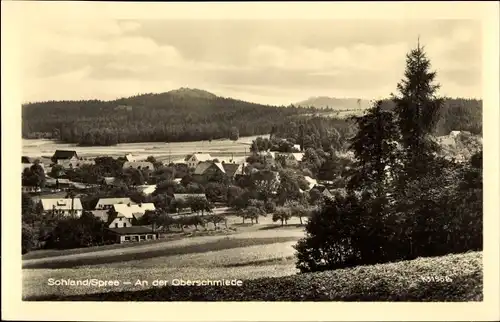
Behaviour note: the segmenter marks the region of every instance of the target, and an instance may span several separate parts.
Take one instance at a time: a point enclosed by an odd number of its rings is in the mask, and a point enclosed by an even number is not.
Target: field
[[[159,160],[166,161],[170,158],[172,162],[183,158],[188,154],[195,152],[203,152],[208,153],[215,157],[225,158],[236,157],[242,157],[249,153],[249,149],[251,142],[258,136],[242,137],[237,141],[225,140],[220,140],[192,142],[175,142],[171,143],[153,142],[119,144],[115,146],[108,147],[104,146],[86,147],[80,147],[74,144],[60,143],[50,140],[32,139],[23,139],[23,155],[34,157],[51,156],[56,149],[75,150],[79,156],[88,157],[93,157],[105,155],[114,157],[119,156],[123,156],[129,153],[135,156],[139,159],[144,159],[151,155],[156,157]],[[263,137],[269,137],[264,134]]]
[[[303,227],[293,220],[285,228],[271,222],[269,217],[254,225],[243,225],[235,216],[227,221],[236,228],[236,232],[228,235],[204,236],[136,244],[114,245],[86,249],[38,251],[23,256],[23,298],[28,300],[50,295],[73,295],[115,291],[138,290],[150,287],[155,279],[167,280],[180,279],[250,279],[291,275],[296,273],[293,244],[304,235]],[[92,279],[128,281],[134,283],[138,280],[150,281],[148,286],[123,285],[104,288],[90,287],[52,286],[48,285],[48,278],[61,279]]]
[[[119,279],[123,273],[142,279],[163,279],[169,274],[167,281],[176,278],[188,279],[221,278],[228,279],[235,278],[244,279],[243,286],[176,286],[156,287],[145,290],[123,292],[125,288],[111,292],[103,287],[100,294],[74,295],[74,289],[66,288],[56,296],[48,296],[32,297],[31,300],[110,301],[275,301],[441,301],[483,301],[482,252],[472,252],[464,254],[455,254],[431,258],[419,258],[414,260],[322,272],[287,276],[293,274],[290,264],[276,264],[271,262],[267,265],[226,268],[213,268],[207,276],[207,270],[164,268],[146,270],[147,275],[138,274],[136,268],[126,268],[120,273],[112,270],[93,271],[87,268],[82,271],[80,278],[90,278],[92,274],[111,274],[106,277]],[[44,278],[53,277],[57,278],[66,277],[63,270],[51,275],[45,274]],[[254,278],[264,272],[268,277]]]

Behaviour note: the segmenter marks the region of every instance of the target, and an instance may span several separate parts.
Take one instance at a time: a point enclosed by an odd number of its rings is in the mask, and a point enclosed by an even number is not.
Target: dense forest
[[[24,104],[22,112],[23,121],[22,130],[23,138],[50,138],[81,145],[113,145],[119,143],[148,142],[178,142],[229,138],[235,140],[240,136],[262,135],[272,133],[281,137],[298,139],[300,131],[304,131],[306,142],[296,142],[309,146],[325,145],[334,140],[333,146],[342,146],[353,133],[354,126],[352,120],[321,116],[321,110],[314,108],[306,108],[293,106],[283,107],[262,105],[229,98],[219,97],[205,91],[190,89],[182,89],[159,94],[145,94],[109,101],[92,100],[84,101],[53,101]],[[454,130],[466,130],[479,135],[482,130],[482,101],[470,99],[446,98],[435,130],[435,135],[445,135]],[[384,109],[393,109],[393,102],[389,100],[384,102]]]
[[[228,98],[206,95],[199,95],[199,90],[184,90],[181,95],[176,91],[158,94],[146,94],[110,101],[57,101],[23,104],[23,138],[51,137],[66,142],[84,145],[112,145],[118,143],[141,142],[176,142],[230,138],[235,140],[240,136],[268,134],[274,125],[284,125],[293,117],[301,114],[310,113],[312,109],[293,107],[281,107],[261,105]]]

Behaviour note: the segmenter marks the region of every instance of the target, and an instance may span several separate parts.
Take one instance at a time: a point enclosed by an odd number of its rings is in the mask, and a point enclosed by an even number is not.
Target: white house
[[[130,227],[134,226],[132,224],[132,218],[129,218],[119,215],[112,221],[108,224],[108,228],[115,228]]]
[[[98,210],[104,210],[113,208],[113,205],[118,204],[135,204],[135,203],[131,201],[131,199],[127,197],[122,197],[124,198],[101,198],[97,203],[95,209]]]
[[[139,192],[141,192],[146,195],[151,195],[156,189],[157,185],[156,184],[154,185],[141,185],[136,187]]]
[[[136,219],[140,219],[145,213],[148,210],[154,211],[156,209],[154,205],[154,203],[144,203],[142,204],[114,204],[113,206],[114,210],[118,213],[118,217],[123,217],[131,219],[135,218]]]
[[[308,182],[309,186],[309,187],[308,191],[312,189],[318,184],[317,180],[312,178],[308,176],[304,176],[305,180]]]
[[[189,168],[194,168],[201,162],[209,161],[213,159],[210,154],[206,153],[195,153],[187,157],[185,161]]]
[[[83,208],[81,202],[79,198],[74,198],[73,200],[69,198],[63,199],[51,199],[41,198],[40,201],[42,205],[44,213],[48,213],[52,212],[55,214],[59,214],[67,216],[73,214],[78,217],[82,216]]]

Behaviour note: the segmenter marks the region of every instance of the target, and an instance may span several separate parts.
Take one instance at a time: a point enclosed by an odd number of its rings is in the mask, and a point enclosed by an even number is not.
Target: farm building
[[[132,227],[108,228],[106,230],[108,234],[108,239],[117,243],[137,242],[157,239],[158,235],[153,229],[145,226],[130,226]]]
[[[200,162],[204,162],[209,161],[213,159],[210,154],[204,153],[195,153],[191,155],[189,155],[185,158],[185,162],[188,166],[190,168],[195,168]]]
[[[131,201],[131,199],[127,197],[122,197],[124,198],[101,198],[97,203],[95,209],[98,210],[104,210],[113,208],[113,205],[118,204],[135,204],[135,203]]]
[[[74,215],[80,217],[83,211],[83,207],[79,198],[70,199],[70,198],[63,199],[59,199],[41,198],[40,201],[42,205],[44,213],[54,212],[52,213],[56,214],[60,214],[66,216]]]

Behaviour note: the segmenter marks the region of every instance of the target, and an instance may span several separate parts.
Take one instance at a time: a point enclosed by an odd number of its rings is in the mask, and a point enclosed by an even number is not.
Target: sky
[[[24,102],[70,99],[103,99],[107,100],[139,94],[164,92],[182,87],[200,88],[221,96],[274,105],[284,105],[301,101],[313,96],[350,97],[366,99],[375,99],[389,96],[403,76],[406,52],[417,45],[418,36],[425,48],[441,87],[439,94],[456,97],[482,97],[481,78],[482,60],[481,23],[474,20],[426,19],[403,20],[371,19],[268,19],[247,20],[151,19],[119,19],[84,16],[76,18],[53,17],[46,19],[42,16],[23,23],[19,41],[21,62],[22,96]]]

